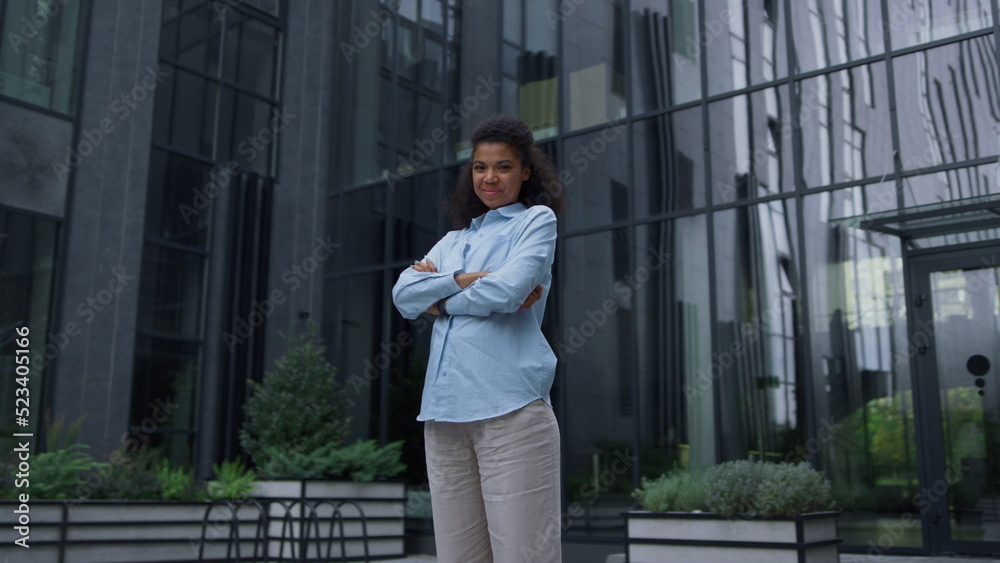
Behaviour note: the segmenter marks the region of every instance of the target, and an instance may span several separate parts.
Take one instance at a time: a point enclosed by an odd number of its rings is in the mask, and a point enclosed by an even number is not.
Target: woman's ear
[[[530,167],[525,167],[523,172],[522,175],[522,182],[526,181],[530,178],[531,174],[531,170]]]

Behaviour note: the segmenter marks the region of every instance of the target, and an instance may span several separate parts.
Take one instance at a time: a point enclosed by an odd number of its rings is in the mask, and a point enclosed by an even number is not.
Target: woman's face
[[[475,192],[482,202],[491,210],[509,205],[518,201],[521,186],[530,176],[530,169],[523,166],[516,150],[513,146],[505,142],[484,143],[475,146],[472,161],[472,179]]]

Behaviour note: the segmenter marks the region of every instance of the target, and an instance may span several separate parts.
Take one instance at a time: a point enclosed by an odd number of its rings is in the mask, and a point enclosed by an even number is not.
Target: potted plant
[[[236,501],[247,497],[255,478],[239,461],[212,465],[218,479],[205,483],[195,481],[193,470],[173,467],[154,450],[143,448],[133,451],[121,449],[107,461],[98,461],[89,454],[85,445],[74,443],[37,454],[33,459],[29,502],[0,501],[0,508],[15,520],[0,517],[0,525],[17,525],[19,512],[25,515],[31,550],[41,560],[88,560],[141,562],[146,561],[197,561],[198,551],[195,542],[203,533],[203,521],[210,506],[207,501],[221,499]],[[206,537],[205,552],[213,557],[225,557],[228,542]],[[4,498],[14,498],[18,491],[8,479],[0,482]],[[0,558],[17,556],[22,546],[0,545]]]
[[[806,463],[775,463],[741,460],[713,466],[699,474],[677,471],[654,480],[645,479],[634,494],[644,510],[626,512],[628,561],[634,563],[651,563],[672,560],[727,562],[837,562],[839,539],[836,520],[839,513],[832,510],[830,481]]]
[[[241,444],[253,460],[259,478],[253,497],[284,500],[289,511],[307,510],[304,501],[323,506],[323,519],[338,509],[349,525],[345,534],[356,540],[366,531],[371,555],[403,555],[405,482],[388,480],[407,468],[401,461],[402,441],[379,445],[375,439],[347,443],[351,419],[348,413],[351,403],[345,385],[337,380],[336,369],[324,358],[325,348],[318,336],[316,324],[310,323],[304,333],[287,337],[288,348],[262,382],[250,382],[251,395],[245,407],[246,419],[240,434]],[[359,541],[354,541],[353,550],[360,549]]]

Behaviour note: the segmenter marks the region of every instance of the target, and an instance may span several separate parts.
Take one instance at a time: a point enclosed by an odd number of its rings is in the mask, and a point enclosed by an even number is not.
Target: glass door
[[[911,259],[913,315],[910,330],[911,351],[915,367],[922,468],[922,488],[914,500],[923,520],[927,544],[933,552],[976,553],[1000,553],[1000,247],[915,257]]]

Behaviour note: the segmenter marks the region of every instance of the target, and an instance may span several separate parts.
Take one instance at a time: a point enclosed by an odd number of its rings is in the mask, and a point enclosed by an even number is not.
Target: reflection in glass
[[[564,186],[572,196],[562,221],[569,230],[608,224],[612,222],[626,220],[630,214],[630,194],[627,171],[628,153],[627,126],[623,124],[613,124],[600,131],[568,139],[564,145],[566,163],[560,167]]]
[[[884,49],[881,9],[880,2],[856,0],[798,0],[791,3],[797,68],[795,72],[807,72],[882,54]]]
[[[338,88],[335,94],[338,108],[338,126],[335,132],[334,148],[339,156],[333,176],[337,189],[370,181],[383,176],[384,171],[395,170],[396,163],[389,164],[393,154],[390,124],[395,112],[392,87],[393,49],[394,25],[381,27],[378,35],[362,48],[337,53],[349,64],[340,65],[336,80],[341,84],[351,84],[350,88]],[[349,3],[337,3],[338,14],[344,21],[345,29],[362,28],[369,23],[370,12],[383,9],[379,0],[361,0]],[[410,2],[402,2],[401,7],[407,6]]]
[[[997,376],[1000,357],[1000,267],[992,265],[975,269],[930,272],[930,282],[934,329],[934,347],[941,406],[941,425],[944,432],[945,466],[956,480],[949,489],[952,540],[1000,541],[1000,528],[992,524],[994,508],[1000,501],[1000,387]],[[987,360],[970,371],[970,359],[976,355]],[[982,262],[989,264],[989,258],[983,256]]]
[[[227,189],[234,189],[239,180],[224,169],[214,171],[205,163],[154,148],[150,158],[150,177],[147,197],[145,227],[147,236],[158,239],[204,249],[208,238],[207,234],[214,199],[205,194],[216,194]]]
[[[201,335],[202,283],[205,260],[204,256],[147,243],[143,253],[142,278],[140,286],[138,324],[142,329],[198,339]]]
[[[186,66],[213,75],[219,72],[219,59],[221,16],[224,10],[214,10],[212,2],[187,2],[182,5],[181,0],[166,0],[164,4],[163,21],[160,39],[160,56],[165,59],[179,62]]]
[[[265,96],[274,96],[275,92],[279,46],[279,31],[274,27],[256,19],[241,16],[238,12],[232,10],[227,12],[226,21],[225,78],[235,82],[241,87]]]
[[[702,140],[702,112],[700,107],[694,107],[661,117],[633,123],[635,138],[633,149],[636,188],[633,192],[636,199],[636,211],[639,217],[705,206],[704,151]]]
[[[636,360],[631,326],[639,305],[634,288],[639,286],[637,270],[630,265],[628,236],[625,229],[566,239],[561,251],[565,268],[561,290],[566,303],[574,304],[564,309],[561,334],[556,335],[552,343],[568,385],[560,391],[564,398],[565,412],[560,413],[560,425],[566,428],[563,464],[568,501],[575,505],[570,512],[585,513],[583,517],[573,519],[574,532],[585,533],[588,525],[600,521],[590,519],[603,509],[616,514],[633,503],[627,494],[633,489],[632,468],[634,464],[633,425],[635,392],[633,378]],[[571,384],[586,381],[586,385]]]
[[[997,104],[1000,99],[1000,85],[997,81],[998,65],[994,37],[984,36],[908,55],[894,59],[895,88],[898,108],[901,157],[904,170],[911,170],[983,157],[995,157],[1000,151],[1000,111]]]
[[[780,86],[712,103],[709,107],[713,178],[712,197],[717,202],[729,202],[741,199],[764,196],[794,190],[792,167],[792,143],[795,125],[791,118],[786,87]]]
[[[234,120],[232,126],[232,147],[220,146],[220,152],[228,150],[229,161],[235,162],[244,170],[267,176],[274,176],[274,157],[279,132],[288,122],[288,117],[281,114],[274,105],[243,93],[236,93]]]
[[[993,23],[991,6],[989,2],[981,1],[927,0],[888,0],[888,27],[893,48],[898,49],[991,27]]]
[[[389,189],[383,185],[368,189],[350,192],[340,197],[341,216],[337,224],[341,229],[339,240],[351,241],[340,249],[344,267],[350,269],[378,264],[383,261],[386,221],[386,206]]]
[[[443,198],[437,172],[419,176],[399,183],[392,192],[393,201],[394,231],[393,256],[395,260],[406,260],[411,261],[423,258],[438,240],[439,215],[440,205]]]
[[[900,522],[900,514],[916,510],[909,501],[917,491],[917,463],[914,432],[914,401],[910,378],[905,291],[899,238],[833,222],[834,218],[862,213],[859,190],[837,190],[804,198],[804,224],[809,226],[805,238],[810,310],[811,356],[813,364],[808,370],[813,378],[818,436],[803,449],[805,459],[821,462],[833,483],[836,502],[846,511],[838,526],[846,544],[863,545],[882,534],[885,526]],[[919,517],[894,540],[894,546],[921,546]]]
[[[371,385],[357,385],[353,400],[353,414],[352,435],[360,437],[378,435],[380,416],[379,398],[382,382],[379,355],[383,351],[379,346],[382,341],[381,324],[371,319],[383,319],[383,273],[376,272],[367,274],[337,279],[336,285],[339,295],[348,295],[350,299],[340,299],[340,318],[333,321],[338,334],[330,346],[336,349],[339,362],[338,373],[343,375],[343,381],[370,381]],[[413,400],[419,400],[419,394]]]
[[[569,108],[569,129],[573,130],[600,125],[624,117],[626,109],[625,96],[625,6],[623,0],[593,0],[575,6],[573,17],[567,18],[562,24]]]
[[[890,117],[886,95],[887,87],[883,62],[819,76],[797,83],[796,93],[800,107],[798,119],[802,142],[801,172],[807,188],[882,176],[893,172],[893,154]]]
[[[130,423],[144,445],[155,448],[174,464],[188,467],[191,463],[192,446],[197,426],[196,411],[200,377],[199,363],[201,345],[143,336],[137,336],[136,341]],[[149,419],[158,422],[153,432],[148,431]]]
[[[750,85],[770,82],[787,76],[787,54],[784,15],[784,3],[777,0],[750,0],[746,2],[739,0],[706,0],[704,10],[705,20],[702,39],[707,55],[709,96],[741,89]]]
[[[504,82],[503,89],[504,96],[503,111],[520,116],[533,132],[536,140],[540,140],[557,135],[559,118],[558,95],[558,80],[556,68],[557,36],[551,25],[552,15],[558,11],[556,0],[511,0],[503,2],[504,34],[504,46],[502,56]]]
[[[783,461],[806,441],[803,387],[805,374],[801,365],[801,327],[798,321],[801,290],[797,265],[797,238],[794,200],[784,199],[716,213],[714,224],[715,240],[714,256],[716,271],[715,281],[718,346],[709,364],[698,365],[699,369],[719,384],[721,401],[718,419],[724,459],[756,459]]]
[[[620,287],[637,318],[637,368],[639,372],[640,430],[642,476],[654,478],[677,467],[699,470],[715,463],[715,415],[712,376],[698,368],[709,364],[711,351],[710,290],[708,285],[709,257],[705,214],[638,227],[636,231],[635,268]]]
[[[980,197],[1000,193],[1000,169],[996,163],[977,166],[960,168],[928,174],[907,177],[903,179],[904,189],[904,202],[907,207],[925,205]]]
[[[443,88],[444,63],[443,52],[445,41],[440,23],[441,15],[439,11],[437,17],[429,20],[401,13],[398,22],[395,57],[398,76],[396,95],[396,143],[391,155],[394,171],[399,174],[409,173],[429,164],[441,163],[442,149],[446,139],[442,126],[444,105],[446,94]],[[425,8],[421,13],[428,12],[427,5],[436,3],[424,0]]]
[[[633,85],[634,112],[640,113],[665,107],[670,103],[679,104],[697,99],[701,93],[700,64],[700,45],[698,39],[698,5],[692,0],[673,0],[669,3],[671,11],[670,17],[666,14],[664,2],[653,0],[632,1],[631,6]]]
[[[44,0],[7,0],[0,8],[6,8],[0,20],[4,22],[2,32],[3,43],[0,47],[0,94],[64,113],[72,112],[74,100],[74,71],[81,2],[66,2],[56,5]],[[33,25],[25,22],[46,22],[41,25]]]
[[[173,76],[172,108],[169,114],[170,125],[168,139],[171,147],[195,155],[211,158],[215,149],[215,133],[217,85],[199,76],[168,65],[162,65],[163,72],[170,72]],[[158,109],[165,109],[158,104]]]
[[[44,405],[43,384],[46,380],[45,366],[59,352],[59,345],[52,333],[67,337],[63,329],[50,331],[49,324],[56,258],[58,227],[56,222],[6,210],[0,208],[0,232],[6,235],[0,243],[0,383],[0,400],[11,407],[11,415],[0,418],[0,446],[12,451],[16,446],[11,439],[14,433],[33,433],[40,429],[41,416],[30,417],[27,427],[15,426],[13,407],[21,385],[16,381],[24,372],[18,373],[18,366],[26,365],[19,358],[18,350],[29,350],[30,377],[25,385],[33,402]],[[29,348],[18,344],[18,338],[29,337]]]

